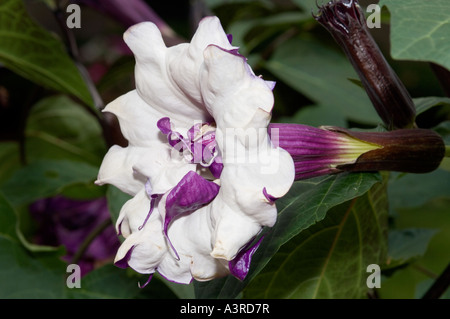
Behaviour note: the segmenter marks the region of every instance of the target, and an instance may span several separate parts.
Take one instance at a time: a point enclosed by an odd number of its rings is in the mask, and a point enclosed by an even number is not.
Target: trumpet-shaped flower
[[[167,48],[157,27],[148,21],[131,27],[124,35],[124,40],[135,55],[136,63],[135,73],[136,89],[112,101],[104,110],[117,115],[123,135],[128,141],[128,147],[112,146],[105,156],[98,175],[97,185],[110,184],[133,196],[122,208],[116,224],[117,231],[126,238],[116,254],[116,266],[129,266],[141,273],[152,274],[156,271],[169,280],[180,283],[188,283],[193,279],[203,281],[230,274],[242,279],[248,271],[250,259],[262,240],[255,239],[263,227],[274,225],[278,213],[273,200],[284,195],[293,183],[295,175],[294,163],[288,152],[273,145],[267,131],[274,101],[272,91],[274,84],[255,75],[245,59],[231,43],[216,16],[202,19],[192,41]]]

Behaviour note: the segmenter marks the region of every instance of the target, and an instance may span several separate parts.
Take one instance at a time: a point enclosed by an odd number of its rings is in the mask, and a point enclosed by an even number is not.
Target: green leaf
[[[417,98],[413,99],[416,108],[416,112],[418,116],[419,115],[434,107],[437,107],[450,106],[450,98],[440,97],[424,97],[420,98]]]
[[[0,145],[0,184],[9,179],[15,170],[20,168],[20,148],[19,143],[15,142],[2,142]]]
[[[68,298],[85,299],[129,299],[133,298],[160,299],[174,299],[176,297],[168,287],[158,278],[152,278],[150,283],[144,288],[139,288],[138,283],[144,284],[149,276],[129,276],[128,272],[109,264],[94,270],[83,276],[80,282],[81,287],[76,289],[67,289]]]
[[[26,246],[22,237],[17,228],[17,219],[15,210],[0,192],[0,284],[0,298],[59,298],[63,297],[63,286],[65,273],[64,264],[61,260],[63,250],[54,248],[52,249],[44,249],[40,252],[31,253]]]
[[[379,5],[388,7],[391,17],[391,54],[394,59],[434,62],[450,70],[450,2],[447,0],[435,0],[431,1],[415,0],[404,1],[390,0],[380,0]]]
[[[324,125],[346,127],[347,123],[345,114],[335,109],[331,104],[327,104],[323,105],[313,105],[302,108],[298,111],[292,116],[280,118],[279,123],[295,123],[308,125],[318,127]]]
[[[333,114],[342,114],[346,118],[357,122],[375,125],[379,123],[379,118],[365,91],[347,79],[358,78],[357,74],[345,56],[317,41],[303,37],[295,37],[285,42],[279,46],[271,58],[264,66],[271,72],[287,84],[294,88],[319,105],[328,110],[333,110]],[[324,125],[329,123],[320,123]]]
[[[61,261],[61,251],[46,253],[32,254],[28,251],[18,242],[8,237],[0,236],[0,298],[34,298],[38,299],[55,298],[64,298],[65,276],[66,274],[65,263]]]
[[[263,269],[280,247],[301,232],[325,217],[329,209],[365,193],[375,184],[381,181],[380,175],[369,173],[353,173],[351,174],[341,174],[295,182],[289,193],[277,201],[278,219],[273,228],[267,230],[265,237],[252,260],[252,266],[246,279],[242,283],[231,276],[205,283],[196,283],[196,295],[200,298],[233,298]]]
[[[17,221],[16,214],[13,208],[0,191],[0,235],[9,237],[13,239],[18,239],[16,232],[16,227]]]
[[[381,264],[385,260],[387,248],[387,201],[385,185],[377,185],[361,197],[349,201],[333,208],[328,212],[326,218],[302,232],[282,247],[266,267],[245,290],[244,296],[248,298],[363,298],[368,290],[366,282],[367,276],[367,267],[371,264]]]
[[[59,39],[35,23],[28,14],[22,0],[1,0],[0,5],[0,61],[8,68],[14,72],[36,83],[58,91],[76,96],[87,104],[93,107],[93,101],[80,73],[75,65],[68,55]]]
[[[42,157],[57,159],[67,159],[87,162],[99,166],[106,151],[106,147],[102,135],[102,130],[97,120],[78,104],[74,102],[66,96],[59,95],[43,99],[33,106],[27,120],[26,133],[26,148],[27,160],[31,162]]]
[[[4,183],[0,189],[13,206],[24,205],[38,199],[55,195],[62,191],[66,187],[81,184],[92,183],[95,179],[98,172],[98,168],[85,163],[65,160],[38,160],[16,171],[7,182]]]
[[[449,246],[450,240],[450,216],[449,212],[450,202],[450,197],[449,188],[444,185],[439,184],[440,180],[435,182],[442,188],[446,188],[448,196],[438,196],[423,203],[422,205],[414,207],[397,208],[398,213],[394,221],[397,229],[425,228],[438,230],[429,241],[425,253],[404,268],[396,271],[393,275],[386,278],[382,281],[381,289],[379,289],[380,298],[385,299],[393,298],[400,299],[415,298],[415,292],[421,282],[431,277],[434,279],[445,269],[450,262]],[[412,192],[411,199],[418,195]],[[426,184],[423,186],[424,190],[430,185]]]
[[[391,268],[408,263],[424,255],[428,247],[428,245],[433,236],[438,232],[434,229],[414,228],[409,228],[407,229],[393,230],[389,232],[389,243],[387,267]]]
[[[388,193],[390,205],[390,212],[395,215],[395,212],[399,209],[415,207],[422,205],[436,197],[450,197],[450,172],[440,169],[438,169],[430,173],[424,174],[411,174],[391,173],[391,177],[389,182]],[[418,227],[422,227],[420,224]]]

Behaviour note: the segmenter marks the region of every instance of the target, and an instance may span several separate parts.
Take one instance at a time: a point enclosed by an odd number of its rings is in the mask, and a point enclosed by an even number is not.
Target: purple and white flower
[[[135,55],[136,63],[135,73],[136,89],[118,98],[106,106],[104,111],[114,113],[119,121],[122,133],[129,143],[127,147],[113,146],[105,156],[98,175],[97,185],[110,184],[133,196],[122,208],[116,225],[117,231],[126,238],[116,254],[116,266],[129,266],[141,273],[152,274],[156,271],[169,280],[180,283],[189,283],[194,279],[204,281],[231,274],[242,280],[248,271],[250,259],[262,240],[255,239],[263,227],[272,227],[278,217],[274,200],[286,194],[295,179],[294,163],[289,153],[273,144],[267,131],[274,102],[272,91],[274,84],[256,76],[230,40],[216,16],[202,19],[192,41],[167,48],[158,29],[153,23],[144,22],[131,27],[124,35],[125,41]]]

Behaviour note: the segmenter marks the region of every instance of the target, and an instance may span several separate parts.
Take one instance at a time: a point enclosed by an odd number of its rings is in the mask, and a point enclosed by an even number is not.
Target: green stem
[[[84,253],[88,248],[89,246],[97,236],[101,234],[107,227],[111,225],[112,221],[108,218],[96,227],[85,239],[81,244],[76,252],[73,257],[70,263],[73,264],[77,264],[79,260],[80,260]]]

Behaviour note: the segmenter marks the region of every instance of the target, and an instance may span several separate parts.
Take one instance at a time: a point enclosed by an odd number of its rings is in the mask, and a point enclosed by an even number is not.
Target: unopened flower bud
[[[374,107],[388,129],[409,128],[414,127],[415,117],[415,106],[406,88],[386,60],[367,27],[364,14],[356,0],[333,0],[320,7],[318,14],[315,19],[325,27],[332,35],[335,40],[343,50],[356,71]]]
[[[381,170],[417,173],[431,172],[437,168],[441,162],[445,152],[445,146],[441,137],[433,131],[424,129],[401,129],[388,132],[356,132],[337,127],[314,127],[298,124],[269,124],[269,134],[273,135],[273,130],[277,130],[277,140],[278,146],[288,151],[294,160],[296,175],[296,180],[299,180],[346,171],[377,171]]]

